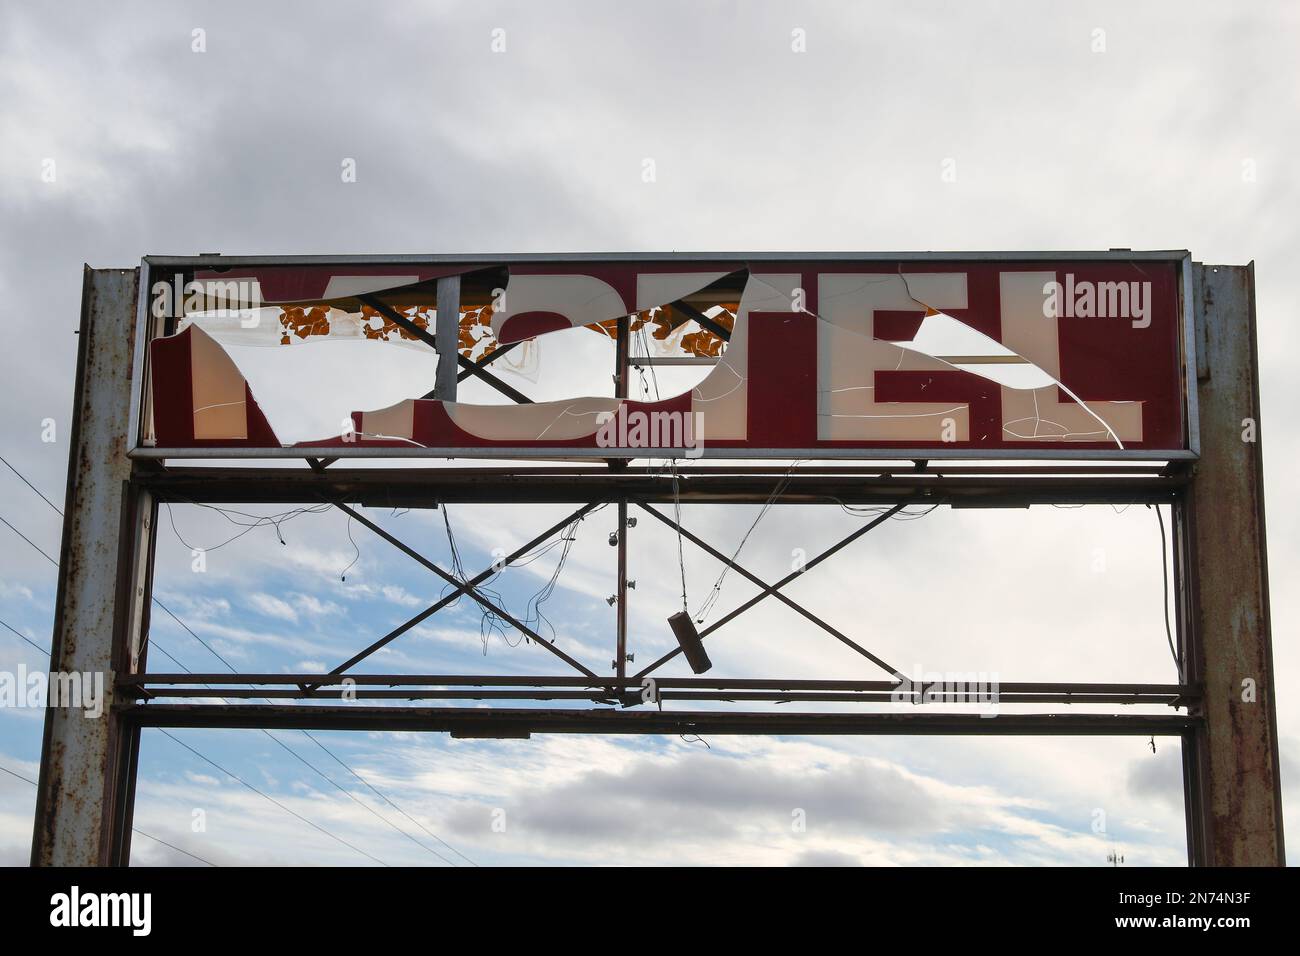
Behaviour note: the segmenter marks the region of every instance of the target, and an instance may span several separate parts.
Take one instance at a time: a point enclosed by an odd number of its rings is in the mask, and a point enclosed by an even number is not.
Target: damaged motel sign
[[[1191,258],[1187,253],[1114,251],[1089,253],[855,254],[726,254],[334,257],[148,257],[141,268],[132,455],[157,458],[386,457],[546,458],[1065,459],[1165,460],[1195,457],[1198,452],[1190,307]],[[441,392],[418,379],[400,392],[383,364],[395,345],[437,364]],[[573,395],[533,402],[526,394],[529,355],[576,382]],[[656,380],[655,396],[628,397],[626,365],[619,390],[620,362],[642,369],[667,366],[690,379],[676,389]],[[340,341],[380,354],[378,371],[339,370]],[[477,401],[459,400],[455,375],[475,382]],[[297,413],[357,397],[355,403],[303,419]],[[376,388],[370,393],[329,388],[342,381]],[[591,364],[592,346],[608,353],[608,367]]]

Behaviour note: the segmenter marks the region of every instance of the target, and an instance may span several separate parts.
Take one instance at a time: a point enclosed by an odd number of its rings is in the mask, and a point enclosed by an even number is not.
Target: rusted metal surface
[[[124,645],[114,640],[124,621],[141,621],[138,610],[128,611],[118,603],[124,583],[138,576],[123,565],[121,542],[139,513],[137,497],[124,491],[131,472],[126,453],[131,397],[130,385],[137,292],[136,269],[90,270],[85,271],[74,411],[50,671],[102,674],[106,693],[113,685],[115,658]],[[92,865],[118,860],[120,846],[113,846],[114,815],[121,821],[132,761],[130,728],[121,727],[107,705],[101,718],[86,717],[81,709],[47,708],[32,853],[33,865]]]
[[[1252,266],[1198,266],[1195,273],[1199,402],[1202,457],[1195,467],[1184,518],[1189,551],[1189,643],[1184,652],[1185,680],[1203,683],[1204,728],[1186,740],[1189,843],[1194,863],[1223,866],[1285,865],[1268,592],[1253,271]]]

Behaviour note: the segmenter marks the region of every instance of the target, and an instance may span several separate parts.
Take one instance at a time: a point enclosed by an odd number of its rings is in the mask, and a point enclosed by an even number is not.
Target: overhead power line
[[[448,865],[455,866],[455,862],[421,842],[380,814],[268,731],[262,728],[263,733],[317,774],[384,823]],[[363,777],[315,736],[305,730],[300,731],[380,798],[434,839],[473,866],[479,865],[418,821]],[[166,735],[241,783],[315,828],[383,865],[388,865],[322,827],[296,813],[222,768],[196,750],[164,731]],[[233,673],[238,673],[236,668],[159,599],[153,596],[153,602]],[[62,517],[62,511],[6,459],[0,456],[0,461],[57,513]],[[57,567],[59,563],[1,515],[0,520],[35,550]],[[186,673],[194,673],[155,641],[151,641],[154,647]],[[279,537],[279,521],[286,520],[284,516],[278,515],[271,519],[250,525],[247,530],[264,525],[274,525]],[[4,622],[0,621],[9,630],[42,653],[50,653]],[[286,514],[290,517],[303,513],[312,513],[316,509],[300,509]],[[225,515],[223,509],[213,508]]]
[[[218,865],[196,854],[133,826],[132,831],[208,866],[214,867]],[[0,771],[29,784],[34,787],[39,786],[37,782],[0,764]]]

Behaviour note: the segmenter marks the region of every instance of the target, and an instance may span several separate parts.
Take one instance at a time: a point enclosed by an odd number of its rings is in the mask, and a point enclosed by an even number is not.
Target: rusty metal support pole
[[[1190,618],[1184,660],[1188,680],[1203,681],[1202,728],[1183,736],[1190,858],[1195,866],[1285,865],[1267,573],[1253,266],[1197,266],[1193,267],[1201,453],[1187,497],[1180,534],[1190,552]]]
[[[132,352],[138,313],[136,270],[89,270],[85,272],[66,498],[50,668],[52,689],[58,675],[76,679],[84,692],[102,681],[98,707],[69,706],[51,691],[46,711],[31,861],[36,866],[125,865],[129,858],[134,778],[139,742],[139,725],[124,720],[112,694],[116,674],[140,673],[144,655],[141,637],[147,627],[152,543],[156,509],[151,493],[132,487],[124,443],[130,429]]]

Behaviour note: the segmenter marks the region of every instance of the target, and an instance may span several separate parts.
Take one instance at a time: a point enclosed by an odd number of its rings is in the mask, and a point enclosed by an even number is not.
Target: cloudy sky
[[[1300,742],[1298,594],[1286,585],[1300,564],[1299,510],[1289,493],[1300,430],[1287,410],[1298,402],[1295,236],[1299,12],[1290,4],[1128,3],[525,3],[45,4],[12,0],[0,10],[0,299],[7,304],[0,454],[61,507],[82,266],[134,266],[143,254],[1188,248],[1200,262],[1257,264],[1270,558],[1284,790],[1295,825],[1291,783]],[[452,741],[439,735],[147,731],[142,750],[134,863],[421,864],[573,863],[902,864],[1104,863],[1115,848],[1131,863],[1179,865],[1186,860],[1177,745],[1140,739],[666,738],[539,737],[529,741]],[[1149,508],[936,513],[883,526],[793,586],[791,594],[905,668],[991,671],[1008,680],[1176,680],[1161,624],[1159,530]],[[162,524],[156,593],[190,630],[156,613],[152,641],[193,671],[222,670],[212,651],[243,670],[326,670],[439,595],[440,582],[339,514],[304,514],[216,549],[201,575],[191,569],[191,547],[212,548],[242,529],[215,513],[177,507]],[[711,650],[718,674],[875,677],[862,660],[767,602],[718,634]],[[565,649],[603,668],[612,649],[612,507],[586,519],[545,611]],[[373,665],[381,671],[554,673],[543,654],[481,631],[481,616],[465,602],[394,643]],[[0,627],[0,671],[43,667],[52,625],[55,569],[12,531],[0,526],[0,619],[33,643]],[[0,721],[0,863],[27,860],[42,722],[39,710],[5,708]],[[646,520],[633,531],[632,649],[647,662],[672,645],[663,619],[675,608],[676,540]],[[766,578],[785,573],[794,547],[813,555],[862,520],[833,508],[772,511],[744,549],[749,567]],[[451,508],[454,536],[471,571],[559,519],[559,508]],[[597,338],[578,330],[542,344],[536,396],[548,396],[607,359]],[[0,516],[56,558],[61,519],[11,472],[0,467]],[[441,512],[374,512],[375,520],[446,565],[450,554]],[[554,548],[495,583],[516,614],[548,581],[560,551]],[[685,523],[728,551],[755,511],[684,508]],[[719,565],[687,550],[693,606],[705,596]],[[714,616],[754,593],[732,575]],[[416,386],[427,372],[412,365],[398,381]]]

